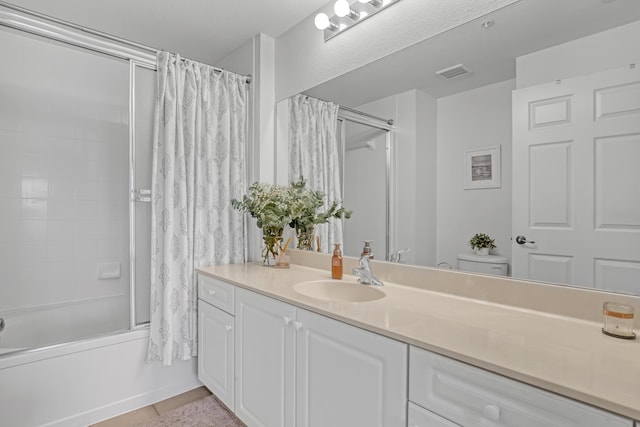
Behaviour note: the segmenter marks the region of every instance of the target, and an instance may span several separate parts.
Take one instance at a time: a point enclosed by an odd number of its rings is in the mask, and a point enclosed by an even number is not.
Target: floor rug
[[[244,424],[238,420],[212,396],[209,396],[200,400],[192,402],[183,406],[170,411],[151,420],[136,425],[135,427],[236,427],[244,427]]]

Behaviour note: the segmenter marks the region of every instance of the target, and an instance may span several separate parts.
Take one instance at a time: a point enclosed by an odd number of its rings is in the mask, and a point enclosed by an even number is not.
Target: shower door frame
[[[392,166],[395,160],[395,128],[393,119],[384,119],[370,114],[346,107],[340,105],[338,113],[338,132],[340,133],[341,169],[341,193],[344,197],[345,186],[344,179],[344,173],[346,154],[346,122],[351,122],[381,130],[385,132],[385,146],[386,154],[385,175],[386,179],[385,192],[385,198],[386,202],[385,211],[385,260],[389,261],[391,253],[391,247],[395,242],[395,236],[392,225],[395,224],[395,216],[392,207],[395,203],[393,190],[394,186]]]
[[[151,202],[150,191],[147,199],[147,193],[141,191],[135,187],[135,150],[136,146],[135,125],[135,77],[137,68],[143,68],[157,71],[155,49],[105,33],[93,30],[43,14],[32,11],[0,0],[0,25],[9,28],[101,54],[124,60],[129,62],[129,195],[129,260],[130,264],[129,303],[129,330],[148,328],[149,321],[140,324],[136,323],[136,303],[135,252],[136,248],[135,237],[136,225],[135,202]]]

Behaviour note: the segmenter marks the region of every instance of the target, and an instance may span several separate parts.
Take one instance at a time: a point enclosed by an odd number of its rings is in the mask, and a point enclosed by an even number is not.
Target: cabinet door
[[[295,326],[297,330],[296,373],[297,406],[296,411],[296,427],[316,427],[321,426],[342,427],[406,427],[407,383],[407,345],[373,333],[298,308]]]
[[[287,304],[237,287],[235,297],[236,330],[235,343],[236,383],[235,392],[235,413],[249,427],[285,427],[294,425],[294,350],[295,329],[291,326],[295,315],[295,308]]]
[[[233,355],[234,347],[234,339],[233,332],[234,318],[227,313],[199,299],[198,308],[198,378],[209,389],[228,407],[232,410],[234,409],[234,359]]]

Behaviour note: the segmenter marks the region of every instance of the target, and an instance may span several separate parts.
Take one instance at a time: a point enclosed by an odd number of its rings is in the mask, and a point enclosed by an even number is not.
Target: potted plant
[[[249,187],[248,194],[243,196],[242,200],[233,199],[231,202],[233,208],[250,213],[251,216],[257,219],[257,226],[262,229],[263,234],[264,248],[262,253],[264,265],[271,265],[275,263],[275,258],[278,254],[278,247],[281,241],[284,227],[291,222],[292,218],[291,213],[291,201],[292,193],[289,187],[260,183],[256,182]]]
[[[291,193],[291,203],[290,207],[291,217],[290,227],[295,229],[297,240],[297,249],[312,250],[314,230],[317,224],[323,224],[327,222],[332,218],[349,218],[352,212],[347,210],[337,201],[331,202],[329,208],[323,211],[320,210],[324,205],[325,194],[320,191],[315,191],[307,188],[305,179],[301,177],[299,181],[291,183],[289,188]]]
[[[469,244],[476,254],[481,255],[488,255],[490,250],[497,247],[495,246],[494,241],[491,237],[484,233],[475,233],[469,241]]]

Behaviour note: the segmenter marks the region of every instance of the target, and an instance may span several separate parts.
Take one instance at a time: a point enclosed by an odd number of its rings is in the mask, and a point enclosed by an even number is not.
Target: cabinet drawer
[[[463,426],[475,426],[560,427],[632,427],[632,421],[593,407],[483,370],[412,346],[410,352],[410,365],[409,400],[416,403],[445,418]]]
[[[460,427],[460,426],[449,421],[409,401],[408,408],[408,427]]]
[[[234,315],[234,290],[235,286],[226,282],[207,276],[200,274],[198,276],[198,297],[212,305],[230,314]]]

